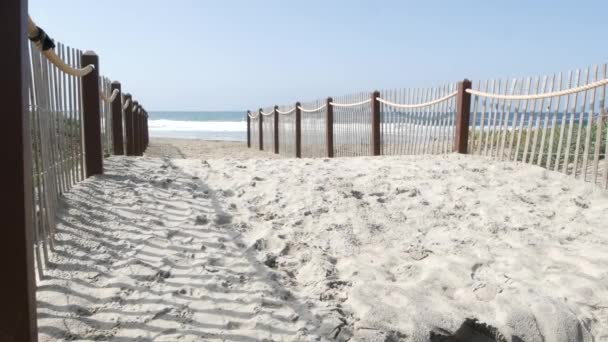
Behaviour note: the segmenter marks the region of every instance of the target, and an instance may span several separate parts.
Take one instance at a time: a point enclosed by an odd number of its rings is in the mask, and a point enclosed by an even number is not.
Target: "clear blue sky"
[[[474,80],[535,75],[562,71],[608,61],[608,0],[513,0],[407,1],[312,0],[300,1],[276,0],[30,0],[30,15],[55,38],[73,47],[98,52],[102,74],[122,82],[123,89],[134,94],[150,110],[240,110],[346,94],[357,91],[414,86],[438,85],[468,77]]]

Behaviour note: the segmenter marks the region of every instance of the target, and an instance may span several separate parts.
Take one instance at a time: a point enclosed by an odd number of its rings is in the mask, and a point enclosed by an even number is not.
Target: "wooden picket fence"
[[[30,59],[29,92],[31,131],[32,179],[32,204],[34,219],[34,241],[39,275],[43,273],[44,260],[48,260],[49,248],[56,225],[55,218],[57,211],[58,200],[61,194],[68,191],[77,183],[84,179],[84,170],[82,126],[81,80],[77,77],[65,74],[50,62],[32,42],[29,49]],[[76,67],[82,55],[81,51],[58,44],[57,50],[59,57],[65,60],[71,67]]]
[[[359,93],[303,103],[298,103],[294,106],[274,106],[247,113],[248,131],[248,146],[259,149],[293,157],[341,157],[432,153],[434,154],[452,152],[456,123],[456,83],[441,87],[425,89],[399,89],[370,93]]]
[[[470,125],[469,142],[469,153],[495,159],[513,161],[536,165],[597,184],[604,188],[608,188],[608,122],[605,104],[607,77],[607,65],[568,72],[566,78],[561,74],[539,77],[508,80],[493,80],[479,83],[473,92],[473,109],[471,115],[474,125]]]
[[[92,52],[85,52],[54,41],[28,17],[26,0],[7,0],[0,3],[0,24],[5,40],[5,53],[0,55],[0,65],[2,69],[0,100],[3,104],[4,132],[0,136],[0,143],[7,147],[4,155],[7,165],[0,169],[0,177],[3,181],[3,190],[0,194],[0,206],[3,211],[4,244],[0,251],[0,266],[9,277],[0,283],[0,300],[3,304],[0,314],[0,341],[37,341],[36,312],[36,275],[42,279],[53,249],[59,204],[62,196],[78,183],[89,177],[103,174],[103,156],[123,154],[127,144],[127,155],[142,155],[148,143],[147,112],[127,94],[123,95],[118,82],[111,82],[99,74],[99,57]]]
[[[49,251],[52,247],[56,225],[56,218],[60,197],[67,192],[77,183],[89,177],[103,173],[103,157],[122,154],[125,149],[118,146],[125,141],[133,141],[134,148],[129,155],[142,155],[147,145],[143,141],[146,134],[143,129],[147,120],[147,114],[141,106],[124,104],[119,83],[112,84],[109,78],[98,75],[99,64],[95,55],[71,48],[60,43],[52,50],[67,66],[56,65],[46,56],[44,51],[32,42],[29,46],[29,78],[28,89],[31,126],[32,190],[33,239],[37,269],[39,277],[44,277],[44,266],[48,261]],[[132,123],[127,131],[123,131],[122,124],[124,120],[123,110],[130,112],[128,118]],[[77,70],[83,70],[87,63],[91,63],[95,66],[87,75],[79,76]]]
[[[494,80],[480,82],[473,87],[472,82],[467,80],[434,88],[385,90],[371,93],[360,93],[296,104],[270,107],[247,113],[248,146],[292,157],[332,157],[466,153],[495,159],[536,165],[594,183],[608,190],[608,119],[605,104],[608,81],[607,65],[569,72],[566,78],[562,74],[509,80]]]

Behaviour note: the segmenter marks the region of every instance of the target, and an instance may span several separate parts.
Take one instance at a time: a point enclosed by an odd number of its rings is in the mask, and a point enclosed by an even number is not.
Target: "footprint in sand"
[[[468,341],[491,342],[507,342],[507,339],[495,327],[479,321],[473,318],[467,318],[457,331],[453,334],[447,334],[444,332],[430,331],[430,342],[453,342]]]
[[[230,224],[232,221],[233,216],[225,213],[219,213],[221,214],[217,214],[214,219],[214,223],[217,225],[223,225]]]
[[[200,215],[196,217],[195,222],[196,225],[207,225],[209,222],[209,220],[206,215]]]

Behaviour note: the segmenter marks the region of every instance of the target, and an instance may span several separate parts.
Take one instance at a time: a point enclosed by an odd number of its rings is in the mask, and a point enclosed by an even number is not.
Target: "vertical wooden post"
[[[143,155],[143,135],[142,128],[144,108],[143,109],[143,105],[139,110],[138,115],[138,125],[137,127],[138,131],[137,135],[138,141],[138,155],[141,156]]]
[[[147,148],[146,137],[146,130],[147,114],[147,110],[144,109],[143,111],[142,120],[142,152],[145,152]]]
[[[139,110],[138,117],[138,156],[142,156],[143,154],[143,148],[142,129],[143,115],[144,109],[142,105]]]
[[[112,122],[114,153],[116,155],[124,155],[123,126],[123,113],[121,85],[119,81],[113,81],[111,87],[111,92],[118,90],[118,94],[111,105],[112,107]]]
[[[274,109],[274,152],[275,154],[279,154],[279,119],[278,106],[275,106]]]
[[[372,111],[371,115],[372,119],[371,126],[372,133],[371,140],[371,151],[373,156],[377,156],[381,155],[381,136],[380,113],[380,104],[377,98],[380,97],[380,92],[376,91],[371,94],[371,107]]]
[[[147,149],[148,144],[147,141],[147,129],[146,129],[148,118],[148,114],[147,110],[144,110],[144,114],[142,122],[142,126],[143,144],[143,151],[144,153]]]
[[[147,148],[149,145],[149,126],[148,128],[149,115],[147,111],[145,112],[144,121],[144,151],[148,149]]]
[[[140,156],[142,155],[142,149],[141,128],[141,124],[143,112],[143,108],[141,105],[138,109],[137,116],[137,125],[136,127],[137,131],[136,136],[137,140],[136,141],[137,151],[137,155]]]
[[[332,104],[333,100],[330,96],[326,102],[326,138],[327,158],[334,158],[334,137],[333,124],[334,120],[333,113],[333,108]]]
[[[247,118],[246,116],[247,122],[247,147],[250,148],[251,148],[251,117],[250,119],[251,112],[249,111],[247,111]]]
[[[468,152],[468,141],[470,113],[471,99],[471,95],[465,91],[470,88],[471,90],[472,82],[466,79],[458,83],[456,103],[456,124],[455,131],[454,152],[465,154]]]
[[[144,125],[146,112],[145,108],[142,107],[140,119],[140,148],[141,146],[140,155],[142,155],[145,151],[145,142]]]
[[[296,154],[296,158],[301,158],[302,154],[301,153],[301,113],[300,106],[302,105],[298,101],[295,105],[295,134]]]
[[[136,131],[137,121],[136,122],[138,107],[138,103],[137,101],[133,101],[132,106],[132,138],[133,140],[132,145],[133,149],[132,152],[132,156],[136,156],[137,154],[137,140],[136,136],[137,130]]]
[[[141,149],[140,130],[141,112],[142,108],[139,104],[137,101],[137,106],[134,112],[134,125],[135,153],[136,157],[141,155]]]
[[[133,122],[134,122],[133,126],[134,134],[133,133],[134,141],[134,148],[135,156],[139,156],[139,115],[140,107],[138,102],[135,102],[136,105],[133,112]]]
[[[31,135],[30,120],[28,108],[28,79],[29,65],[27,33],[28,17],[27,0],[2,0],[0,4],[0,29],[3,39],[3,52],[0,56],[0,102],[2,106],[4,131],[0,136],[0,145],[6,147],[3,152],[3,159],[6,165],[0,169],[0,179],[2,179],[2,190],[0,194],[0,206],[2,210],[2,227],[4,233],[0,250],[0,267],[5,275],[0,283],[0,341],[37,341],[36,291],[33,252],[32,174]]]
[[[146,119],[146,147],[149,147],[150,140],[149,129],[149,115],[147,112]]]
[[[264,150],[263,141],[263,120],[262,109],[260,108],[258,112],[259,130],[259,150],[263,151]]]
[[[132,96],[129,94],[125,94],[125,101],[129,103],[129,104],[125,110],[125,127],[126,151],[128,156],[134,156],[135,154],[134,137],[133,116],[133,110],[134,104],[132,100]]]
[[[103,160],[101,130],[100,105],[99,78],[99,58],[93,51],[87,51],[82,55],[81,62],[81,66],[94,65],[94,70],[82,78],[82,99],[84,127],[84,137],[85,161],[86,177],[103,174]]]

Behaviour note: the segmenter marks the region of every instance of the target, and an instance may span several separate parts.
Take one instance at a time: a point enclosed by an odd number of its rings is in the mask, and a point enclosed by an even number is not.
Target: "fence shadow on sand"
[[[155,341],[194,340],[251,341],[316,340],[319,321],[310,313],[308,304],[300,301],[276,280],[279,276],[256,259],[254,251],[239,240],[239,231],[247,227],[245,222],[235,222],[228,202],[231,194],[213,190],[200,179],[184,174],[167,160],[151,159],[136,164],[125,158],[113,158],[107,161],[108,169],[106,175],[93,178],[76,187],[63,201],[56,239],[45,280],[40,282],[37,293],[40,341],[71,340]]]

